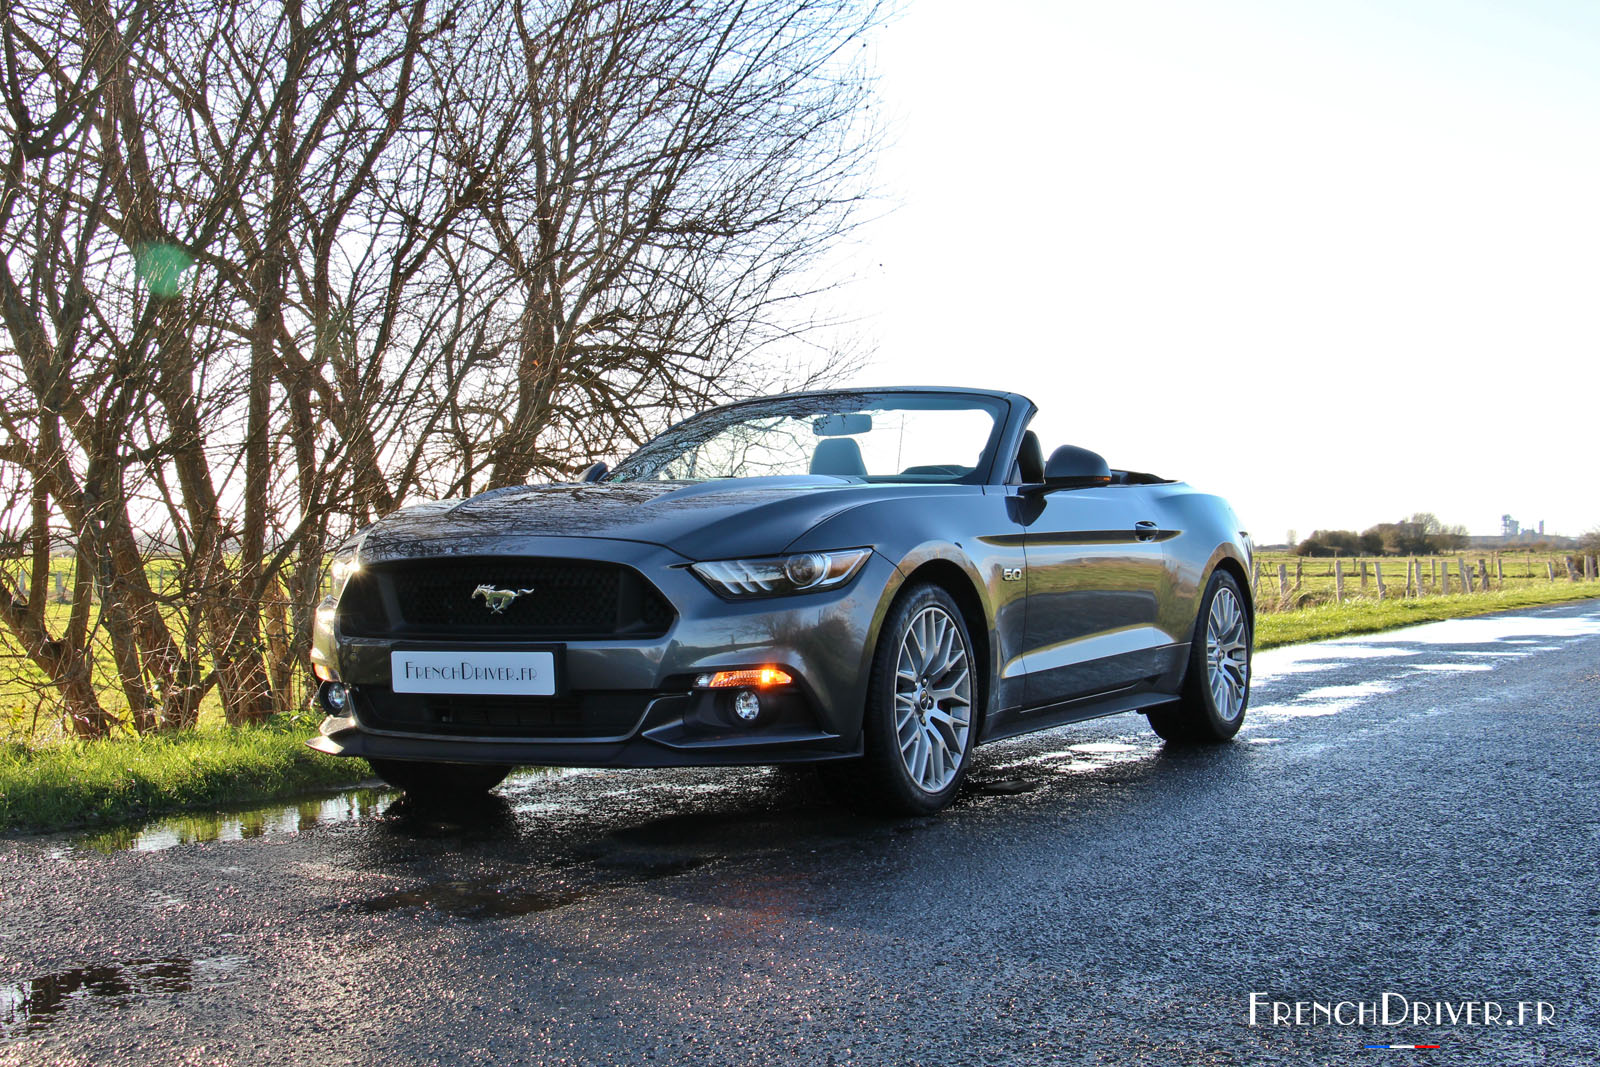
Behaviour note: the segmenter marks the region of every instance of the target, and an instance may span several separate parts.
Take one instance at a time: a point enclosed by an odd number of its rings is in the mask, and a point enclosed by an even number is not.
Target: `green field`
[[[1331,601],[1292,611],[1259,613],[1254,644],[1257,651],[1282,646],[1358,634],[1369,634],[1430,621],[1479,615],[1568,601],[1600,598],[1600,583],[1568,583],[1509,586],[1503,591],[1408,598],[1368,599],[1336,604]]]
[[[61,742],[69,739],[55,708],[55,694],[45,675],[28,659],[10,631],[0,626],[0,744],[19,741],[31,744]],[[122,722],[129,721],[128,705],[116,675],[113,654],[102,630],[91,625],[98,603],[90,610],[95,688],[103,709]],[[61,558],[52,562],[52,575],[61,575],[61,582],[52,581],[47,589],[46,626],[53,635],[65,632],[72,609],[72,604],[57,596],[56,589],[61,586],[70,597],[75,569],[71,558]],[[158,560],[146,565],[151,587],[159,592],[176,586],[176,564]],[[224,725],[225,720],[215,688],[204,697],[200,709],[200,726]],[[181,620],[176,609],[164,612],[175,637],[182,633]]]

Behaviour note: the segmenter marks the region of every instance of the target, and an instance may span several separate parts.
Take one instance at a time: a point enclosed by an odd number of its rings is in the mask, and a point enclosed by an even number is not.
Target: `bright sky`
[[[894,129],[878,175],[900,207],[862,232],[860,282],[848,294],[878,355],[856,383],[968,384],[1016,389],[1036,400],[1045,450],[1069,441],[1104,453],[1112,465],[1177,477],[1230,498],[1259,543],[1326,526],[1359,529],[1424,509],[1478,533],[1499,533],[1501,513],[1569,535],[1600,525],[1600,300],[1600,3],[1446,0],[1211,0],[1195,2],[907,0],[906,13],[880,35],[881,89]]]

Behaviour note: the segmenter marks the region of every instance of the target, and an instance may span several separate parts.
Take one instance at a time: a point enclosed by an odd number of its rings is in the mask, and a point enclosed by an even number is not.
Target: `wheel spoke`
[[[923,667],[928,661],[928,642],[921,615],[910,624],[910,632],[906,632],[906,657],[913,675],[921,676]]]
[[[924,731],[930,755],[929,774],[922,780],[925,786],[943,779],[949,770],[953,770],[949,747],[945,739],[939,731],[929,726]]]
[[[916,719],[917,708],[915,699],[912,694],[897,693],[895,697],[895,719],[897,733],[903,736],[909,724],[914,723]]]
[[[948,673],[964,658],[957,647],[959,638],[953,624],[946,621],[940,623],[941,631],[941,639],[939,644],[940,656],[937,666],[928,671],[929,679],[941,679]]]
[[[961,667],[953,679],[941,679],[945,683],[929,691],[935,702],[941,705],[948,701],[966,704],[967,700],[965,694],[968,688],[969,673],[965,667]]]

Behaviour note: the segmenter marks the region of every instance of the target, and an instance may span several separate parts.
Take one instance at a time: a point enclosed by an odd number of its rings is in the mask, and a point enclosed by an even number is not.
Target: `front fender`
[[[983,680],[987,711],[1007,708],[1021,701],[1025,671],[1022,654],[1026,583],[1020,580],[1026,566],[1021,526],[1012,515],[1007,494],[992,487],[946,486],[909,494],[902,500],[872,502],[828,519],[791,543],[789,551],[814,551],[868,545],[894,565],[894,574],[882,590],[863,654],[863,672],[867,674],[889,610],[908,582],[919,575],[944,584],[962,605],[989,672]]]

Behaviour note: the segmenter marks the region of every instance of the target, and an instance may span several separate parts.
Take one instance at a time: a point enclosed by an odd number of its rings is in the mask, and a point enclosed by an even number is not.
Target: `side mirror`
[[[602,461],[593,464],[582,472],[579,479],[581,483],[592,483],[599,482],[609,471],[608,465]]]
[[[1074,446],[1067,445],[1056,449],[1050,456],[1045,465],[1043,484],[1037,488],[1045,491],[1108,485],[1111,481],[1111,474],[1105,459],[1097,453]]]

